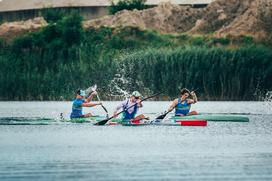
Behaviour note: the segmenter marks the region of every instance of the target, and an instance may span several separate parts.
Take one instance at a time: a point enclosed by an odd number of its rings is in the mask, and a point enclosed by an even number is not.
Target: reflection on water
[[[57,120],[49,118],[37,117],[0,117],[0,125],[44,125],[53,124],[57,122]]]
[[[37,125],[0,125],[0,180],[272,180],[272,116],[262,102],[205,102],[192,107],[200,112],[213,113],[230,113],[249,114],[250,123],[226,122],[209,122],[208,127],[166,127],[162,126],[134,127],[111,126],[97,127],[86,124],[61,124]],[[71,104],[67,102],[0,102],[0,117],[5,118],[9,117],[18,118],[26,122],[47,121],[57,120],[60,112],[68,116]],[[167,108],[170,102],[146,102],[142,111],[155,117],[155,113],[161,112]],[[116,102],[104,103],[111,112]],[[102,108],[98,107],[91,111],[98,114],[104,113]],[[23,120],[27,117],[33,119]]]

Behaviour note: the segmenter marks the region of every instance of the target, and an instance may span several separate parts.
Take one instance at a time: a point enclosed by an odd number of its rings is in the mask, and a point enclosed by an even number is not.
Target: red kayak
[[[205,120],[176,120],[176,123],[180,123],[181,126],[207,126],[207,121]]]

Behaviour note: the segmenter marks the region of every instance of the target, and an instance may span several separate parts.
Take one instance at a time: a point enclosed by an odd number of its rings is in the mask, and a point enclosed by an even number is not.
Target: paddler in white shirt
[[[137,120],[148,119],[150,118],[146,117],[142,114],[136,116],[137,112],[139,108],[143,107],[143,106],[140,99],[141,95],[138,91],[134,91],[131,96],[127,99],[123,101],[117,106],[115,111],[114,112],[114,117],[117,117],[118,110],[122,109],[122,111],[125,110],[123,114],[123,121]],[[131,106],[132,106],[131,108],[127,109],[127,108]]]

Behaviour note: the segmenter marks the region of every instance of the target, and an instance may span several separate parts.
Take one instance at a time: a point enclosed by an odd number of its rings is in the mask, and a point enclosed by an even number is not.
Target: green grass
[[[176,34],[161,34],[154,30],[142,30],[136,27],[123,27],[111,28],[107,27],[84,29],[80,26],[83,18],[74,13],[55,20],[46,27],[35,33],[29,33],[16,38],[9,44],[0,39],[0,100],[54,100],[73,99],[75,89],[87,87],[95,83],[99,86],[102,98],[110,98],[110,93],[119,94],[113,89],[116,85],[128,91],[139,90],[143,93],[148,94],[162,90],[166,90],[168,96],[173,97],[177,95],[179,88],[186,87],[190,89],[200,87],[198,92],[202,99],[209,100],[255,100],[256,92],[262,95],[272,88],[270,82],[272,78],[271,71],[271,47],[269,42],[257,42],[250,36],[232,37],[217,37],[212,34],[202,35]],[[127,80],[127,83],[121,82],[121,78]]]

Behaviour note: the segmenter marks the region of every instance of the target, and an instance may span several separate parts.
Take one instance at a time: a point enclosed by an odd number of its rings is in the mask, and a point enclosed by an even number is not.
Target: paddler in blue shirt
[[[77,90],[76,93],[76,98],[73,102],[72,107],[72,111],[70,115],[70,117],[71,119],[76,118],[82,118],[91,117],[92,115],[91,113],[83,114],[82,111],[82,107],[91,107],[99,105],[101,105],[101,103],[88,103],[92,100],[93,96],[97,94],[97,92],[96,91],[92,92],[88,98],[87,99],[83,99],[87,96],[85,91],[83,90]]]
[[[184,88],[181,91],[181,96],[180,98],[176,98],[172,103],[168,110],[168,112],[171,112],[175,107],[175,116],[181,116],[194,115],[199,114],[195,111],[191,111],[190,113],[191,104],[195,104],[197,101],[197,97],[194,91],[190,92],[188,89]],[[189,99],[189,96],[192,96],[192,99]]]
[[[123,121],[136,120],[148,119],[150,118],[146,117],[142,114],[141,114],[137,116],[136,115],[139,108],[143,107],[143,106],[140,99],[141,95],[138,91],[134,91],[130,97],[119,104],[116,108],[114,112],[114,117],[117,117],[117,114],[118,110],[122,109],[123,110],[121,111],[126,110],[123,114]],[[127,110],[126,109],[131,106],[132,107]],[[135,105],[133,106],[131,105]]]

